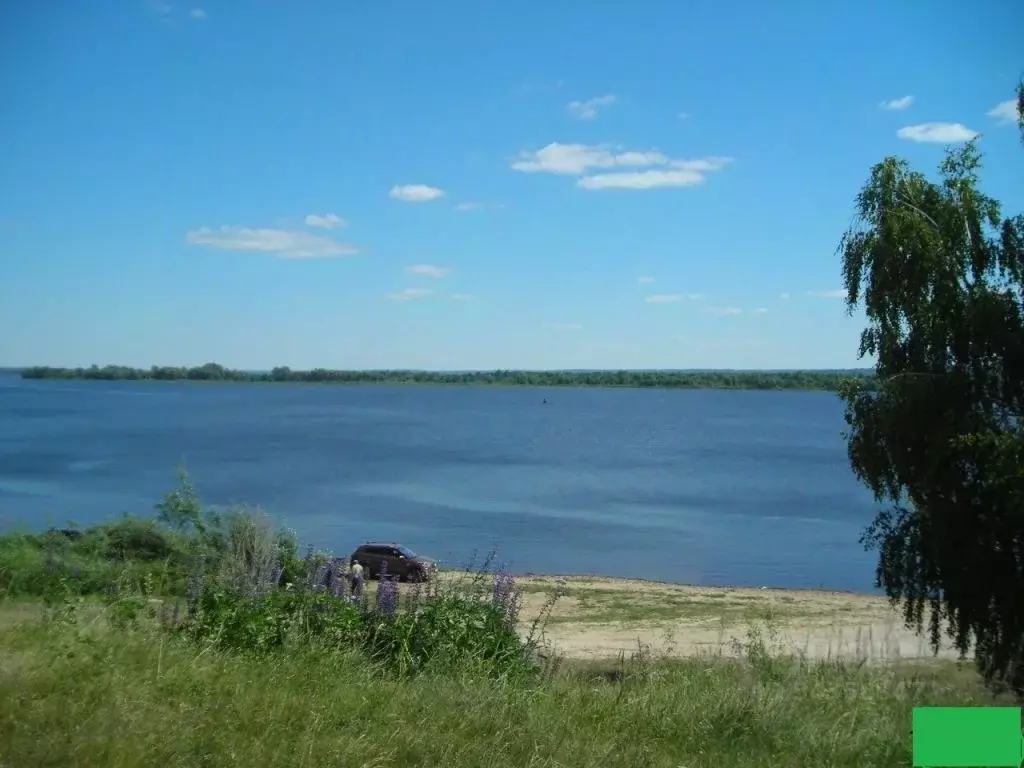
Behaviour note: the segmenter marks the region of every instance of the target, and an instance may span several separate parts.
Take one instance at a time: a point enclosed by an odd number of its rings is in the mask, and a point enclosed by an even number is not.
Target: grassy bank
[[[566,665],[541,678],[511,682],[482,675],[472,664],[406,679],[358,654],[314,646],[263,656],[199,646],[144,626],[114,632],[99,614],[73,624],[41,621],[38,606],[12,601],[0,609],[0,766],[392,766],[672,766],[909,766],[912,706],[991,703],[972,670],[949,663],[879,667],[773,659],[759,638],[750,638],[740,658],[710,658],[673,661],[639,657],[595,664]]]

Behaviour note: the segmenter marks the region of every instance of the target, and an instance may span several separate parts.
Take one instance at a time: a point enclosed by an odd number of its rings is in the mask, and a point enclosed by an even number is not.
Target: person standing
[[[351,573],[352,591],[353,597],[362,598],[364,586],[364,566],[357,560],[352,563]]]

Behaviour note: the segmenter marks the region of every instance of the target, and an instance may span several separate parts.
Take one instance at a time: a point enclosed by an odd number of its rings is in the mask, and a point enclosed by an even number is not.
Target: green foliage
[[[532,645],[521,640],[500,606],[459,594],[420,595],[392,613],[315,588],[272,589],[256,596],[222,585],[210,585],[203,589],[184,622],[176,629],[195,642],[224,650],[248,653],[264,653],[315,646],[329,653],[360,651],[383,669],[403,675],[473,664],[481,673],[503,676],[529,674],[535,670],[531,655]]]
[[[193,373],[199,369],[173,368],[132,369],[121,366],[110,366],[72,369],[66,368],[38,367],[23,369],[22,377],[28,379],[143,380],[189,380],[255,382],[295,382],[349,384],[437,384],[566,387],[605,387],[769,390],[837,390],[844,381],[852,378],[869,387],[872,383],[868,372],[862,370],[842,371],[526,371],[501,370],[486,372],[440,372],[389,370],[345,371],[318,369],[307,371],[294,371],[285,367],[274,368],[270,373],[231,370],[209,363],[204,369],[215,366],[218,375],[202,376]]]
[[[1024,216],[1003,219],[998,203],[978,190],[979,153],[973,143],[947,153],[939,182],[931,182],[900,159],[889,158],[876,165],[856,201],[861,223],[846,233],[840,246],[850,311],[862,303],[869,323],[861,336],[860,352],[877,357],[877,391],[870,392],[853,382],[843,386],[851,467],[887,508],[879,512],[863,541],[879,551],[878,581],[894,601],[903,601],[907,621],[922,628],[926,620],[934,646],[946,631],[964,652],[973,644],[978,665],[988,680],[1024,694],[1024,463],[1024,311]]]
[[[332,653],[361,652],[372,662],[402,675],[446,666],[474,664],[481,674],[510,677],[534,672],[532,636],[523,642],[515,631],[516,598],[510,576],[501,576],[502,590],[492,591],[494,576],[483,572],[443,590],[418,588],[402,601],[397,582],[382,582],[375,605],[345,598],[344,562],[313,551],[300,559],[296,534],[288,529],[277,530],[265,512],[240,506],[219,514],[204,508],[184,471],[179,471],[180,485],[157,506],[158,519],[128,517],[69,535],[55,530],[40,535],[16,534],[0,537],[0,587],[7,596],[40,596],[53,620],[72,624],[82,598],[98,594],[106,604],[106,615],[117,629],[137,627],[148,618],[156,618],[154,605],[175,606],[172,615],[159,615],[163,627],[211,648],[259,654],[314,645]]]
[[[358,647],[366,629],[363,613],[354,604],[333,598],[328,592],[307,590],[276,590],[255,597],[218,585],[213,585],[202,591],[180,631],[193,640],[209,644],[216,648],[260,653],[319,641],[335,649]]]

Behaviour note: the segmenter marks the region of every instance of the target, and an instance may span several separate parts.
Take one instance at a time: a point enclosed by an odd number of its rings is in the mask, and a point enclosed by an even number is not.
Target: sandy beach
[[[711,653],[732,654],[758,636],[771,653],[800,655],[814,659],[835,658],[873,662],[935,658],[926,640],[905,626],[901,614],[884,597],[825,591],[686,586],[609,578],[524,576],[516,579],[524,600],[519,622],[526,633],[557,589],[562,595],[551,605],[543,636],[556,652],[570,659],[598,659],[638,653],[677,656]],[[949,644],[940,650],[939,658],[956,659],[959,655]]]

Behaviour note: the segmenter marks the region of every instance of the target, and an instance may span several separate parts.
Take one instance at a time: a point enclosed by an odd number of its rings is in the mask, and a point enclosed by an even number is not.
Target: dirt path
[[[572,658],[599,658],[635,654],[639,649],[656,654],[689,655],[705,652],[730,654],[758,637],[771,652],[804,655],[810,658],[841,658],[874,661],[933,658],[927,642],[905,627],[901,617],[884,598],[838,592],[697,587],[615,579],[572,577],[562,579],[532,576],[516,580],[525,597],[520,619],[525,632],[558,588],[563,595],[552,605],[544,636],[560,654]],[[957,652],[948,646],[940,651],[940,658],[958,658]]]

